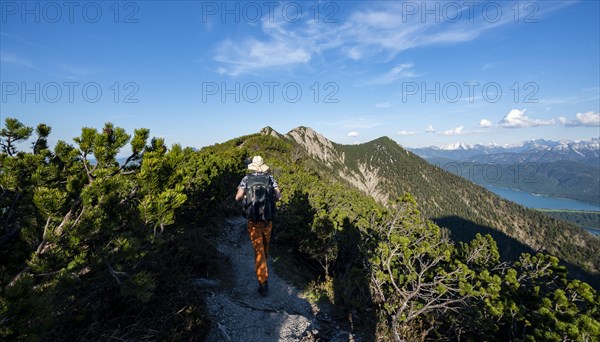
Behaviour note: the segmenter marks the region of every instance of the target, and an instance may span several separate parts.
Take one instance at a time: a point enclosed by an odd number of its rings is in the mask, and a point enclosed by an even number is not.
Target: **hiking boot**
[[[266,280],[264,283],[259,285],[258,292],[260,295],[264,297],[268,295],[268,283]]]

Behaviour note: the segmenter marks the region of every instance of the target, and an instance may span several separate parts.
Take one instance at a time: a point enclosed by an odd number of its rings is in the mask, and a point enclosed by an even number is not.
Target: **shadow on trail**
[[[372,297],[370,291],[370,275],[365,271],[363,262],[364,257],[359,247],[362,243],[363,238],[359,230],[346,219],[344,221],[342,230],[337,232],[335,238],[338,254],[334,264],[333,277],[333,284],[334,296],[337,310],[341,310],[342,317],[338,317],[348,326],[350,331],[354,333],[358,332],[360,336],[360,341],[375,341],[375,333],[377,319]]]
[[[317,316],[324,319],[319,321],[320,327],[318,337],[322,340],[348,341],[351,337],[361,341],[375,341],[376,316],[370,292],[370,276],[364,267],[364,253],[361,249],[364,237],[356,226],[346,218],[340,223],[334,224],[328,216],[318,212],[311,205],[308,195],[303,192],[297,191],[292,194],[288,206],[278,214],[278,218],[274,228],[275,242],[283,247],[287,265],[298,268],[295,273],[284,271],[285,276],[300,284],[314,296],[323,314]]]

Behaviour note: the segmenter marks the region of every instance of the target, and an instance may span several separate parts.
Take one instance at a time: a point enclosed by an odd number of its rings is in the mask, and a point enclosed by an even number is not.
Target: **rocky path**
[[[207,294],[207,304],[214,323],[208,337],[208,341],[238,341],[242,342],[257,341],[263,342],[276,341],[315,341],[319,325],[317,318],[318,308],[313,306],[300,295],[299,291],[278,277],[275,272],[271,262],[269,262],[269,293],[267,297],[260,296],[257,291],[257,282],[254,271],[254,254],[246,229],[246,220],[241,217],[226,220],[223,227],[225,231],[218,247],[220,252],[231,260],[233,278],[228,286],[214,287],[212,291]],[[205,279],[195,279],[198,285],[212,285],[200,283],[209,281]]]

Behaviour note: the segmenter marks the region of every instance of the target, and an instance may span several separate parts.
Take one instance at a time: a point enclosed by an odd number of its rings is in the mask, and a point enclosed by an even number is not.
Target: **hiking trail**
[[[232,269],[230,282],[223,287],[218,281],[200,278],[193,281],[199,286],[210,288],[205,297],[209,313],[212,317],[213,323],[207,341],[258,341],[262,342],[277,341],[313,341],[322,340],[323,335],[318,329],[330,330],[328,341],[350,341],[354,338],[348,333],[335,328],[331,324],[323,323],[328,321],[327,314],[315,305],[311,305],[296,289],[277,276],[272,261],[268,261],[269,275],[269,295],[263,298],[257,291],[258,285],[254,270],[254,251],[248,235],[246,219],[242,217],[235,217],[223,221],[224,234],[220,237],[218,247],[224,258],[229,258]]]

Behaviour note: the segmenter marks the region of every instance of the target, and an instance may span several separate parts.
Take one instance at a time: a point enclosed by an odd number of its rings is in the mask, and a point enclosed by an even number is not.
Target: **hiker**
[[[259,285],[258,289],[259,295],[266,296],[268,292],[268,276],[267,259],[269,255],[269,245],[272,228],[272,223],[275,213],[275,201],[280,199],[281,195],[278,185],[273,176],[267,173],[269,166],[265,165],[262,156],[254,156],[247,168],[253,172],[243,178],[238,187],[235,198],[238,202],[243,200],[243,211],[244,217],[248,219],[248,232],[254,248],[255,258],[255,270]]]

